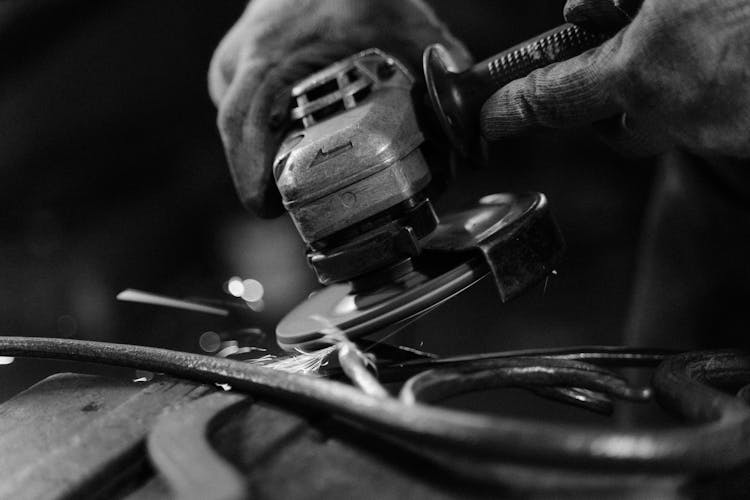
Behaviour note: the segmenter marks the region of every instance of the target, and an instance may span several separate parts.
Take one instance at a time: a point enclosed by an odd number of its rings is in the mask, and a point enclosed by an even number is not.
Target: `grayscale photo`
[[[750,0],[258,0],[0,0],[0,446],[0,499],[240,500],[245,499],[639,499],[748,499],[750,495]]]

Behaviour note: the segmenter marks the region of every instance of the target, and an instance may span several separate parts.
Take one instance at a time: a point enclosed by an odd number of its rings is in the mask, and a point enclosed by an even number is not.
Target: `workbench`
[[[69,373],[55,375],[40,382],[0,406],[0,439],[4,452],[0,457],[0,498],[120,498],[139,499],[162,498],[431,498],[563,497],[630,498],[740,498],[750,487],[748,468],[714,477],[697,479],[678,475],[615,475],[603,470],[544,468],[531,463],[492,464],[493,478],[482,475],[487,464],[468,463],[459,456],[447,457],[380,436],[356,425],[306,408],[252,397],[214,387],[158,376],[150,381],[132,381]]]

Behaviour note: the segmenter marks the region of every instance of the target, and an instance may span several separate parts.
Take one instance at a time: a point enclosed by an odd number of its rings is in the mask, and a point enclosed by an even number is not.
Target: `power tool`
[[[487,195],[465,210],[438,217],[426,192],[432,174],[420,149],[425,141],[415,109],[415,77],[396,58],[373,47],[336,63],[300,81],[292,89],[291,128],[276,157],[273,172],[283,203],[307,247],[307,259],[323,287],[290,312],[276,328],[277,342],[285,349],[316,349],[333,329],[352,338],[393,328],[427,312],[488,275],[492,275],[502,300],[509,300],[550,274],[558,263],[564,246],[562,236],[552,217],[546,197],[540,193]],[[424,66],[427,88],[436,117],[456,151],[469,161],[479,156],[478,110],[486,98],[506,83],[544,65],[573,56],[600,43],[605,37],[573,25],[565,25],[461,72],[443,46],[432,46],[425,51]]]

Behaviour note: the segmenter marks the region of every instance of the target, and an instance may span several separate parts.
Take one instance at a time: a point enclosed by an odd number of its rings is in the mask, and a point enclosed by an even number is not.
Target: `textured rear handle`
[[[556,62],[564,61],[599,45],[610,36],[589,31],[579,26],[571,24],[564,24],[537,37],[500,53],[478,64],[474,68],[488,75],[492,82],[493,92],[514,80],[525,76],[535,70]]]

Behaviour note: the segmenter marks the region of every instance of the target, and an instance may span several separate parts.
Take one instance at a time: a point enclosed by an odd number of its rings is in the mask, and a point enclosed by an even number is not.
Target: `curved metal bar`
[[[341,368],[353,383],[365,393],[374,397],[381,398],[386,398],[390,396],[388,392],[368,369],[371,362],[351,341],[346,341],[338,344],[338,358]]]
[[[561,359],[548,359],[529,357],[522,358],[488,359],[465,364],[459,370],[428,370],[413,377],[406,382],[400,394],[401,401],[410,404],[435,401],[459,394],[485,389],[503,387],[577,387],[597,391],[624,399],[642,401],[648,399],[651,391],[647,388],[630,388],[625,379],[610,371],[591,364]]]
[[[543,398],[553,400],[570,405],[585,409],[592,412],[604,415],[611,415],[614,411],[614,406],[611,398],[605,394],[598,392],[576,387],[526,387],[532,392]]]
[[[717,422],[723,419],[732,419],[750,412],[750,408],[742,400],[715,389],[708,385],[741,387],[750,383],[750,356],[744,355],[737,351],[723,350],[688,353],[667,359],[657,368],[653,378],[653,387],[660,403],[688,419],[697,422]]]
[[[403,381],[414,375],[430,369],[459,367],[464,368],[470,368],[472,364],[499,359],[523,357],[539,357],[587,362],[599,365],[613,367],[654,367],[667,357],[679,353],[673,350],[648,348],[633,348],[614,346],[577,346],[573,347],[517,350],[426,359],[419,359],[378,366],[379,378],[383,381],[390,382]]]
[[[376,431],[418,441],[421,446],[431,446],[486,459],[513,459],[566,466],[601,467],[611,471],[679,472],[721,470],[736,466],[750,459],[750,409],[740,401],[702,383],[697,379],[714,380],[728,374],[720,365],[726,363],[732,373],[745,377],[750,371],[750,356],[736,351],[711,352],[685,361],[689,355],[672,357],[659,368],[654,384],[657,394],[687,416],[711,419],[707,423],[664,430],[640,431],[612,431],[575,425],[543,423],[476,414],[421,405],[408,405],[391,398],[375,398],[342,383],[308,376],[285,373],[233,360],[145,347],[62,339],[3,337],[0,341],[0,355],[71,359],[119,365],[166,373],[196,381],[228,383],[235,389],[310,405],[363,424]]]
[[[167,482],[175,500],[239,500],[247,498],[247,489],[244,478],[230,463],[218,454],[207,439],[207,431],[219,415],[235,405],[247,400],[245,396],[220,392],[211,394],[161,416],[147,438],[147,449],[152,463]]]

